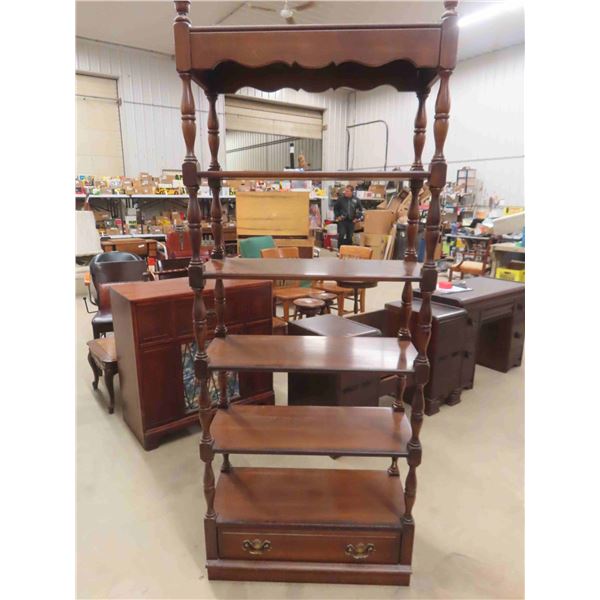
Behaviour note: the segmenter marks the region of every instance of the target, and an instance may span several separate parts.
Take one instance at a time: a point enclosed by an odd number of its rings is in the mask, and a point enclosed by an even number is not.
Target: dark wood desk
[[[465,280],[466,285],[473,290],[449,294],[434,293],[432,300],[437,303],[463,308],[468,311],[467,328],[467,349],[470,354],[470,360],[464,362],[465,375],[470,376],[471,388],[474,377],[475,363],[505,373],[511,368],[521,364],[524,345],[525,325],[525,284],[484,277],[476,277]],[[414,290],[415,297],[420,297],[420,291]]]
[[[466,347],[467,312],[463,309],[441,304],[432,303],[432,331],[427,353],[431,368],[429,381],[425,387],[425,413],[430,416],[438,412],[441,403],[452,405],[457,404],[460,400],[462,390],[472,385],[472,376],[466,377],[462,366],[469,359]],[[387,303],[384,309],[352,316],[347,318],[380,329],[385,337],[395,337],[399,331],[401,301]],[[387,395],[395,396],[397,392],[397,375],[384,374],[379,383],[378,396]],[[412,306],[413,310],[409,326],[412,334],[416,334],[418,313],[422,301],[415,299]],[[405,400],[411,404],[415,388],[413,380],[409,377],[404,395]]]
[[[111,288],[111,297],[124,419],[145,449],[154,449],[165,434],[185,428],[198,422],[196,403],[197,394],[191,360],[194,351],[192,329],[192,294],[187,278],[148,282],[118,283]],[[225,281],[226,299],[225,321],[230,334],[272,334],[272,285],[270,281],[251,281],[235,282]],[[261,372],[239,373],[239,380],[232,374],[228,379],[234,400],[241,403],[273,404],[274,400],[272,374]],[[214,306],[213,291],[215,282],[209,280],[204,291],[206,305],[209,312]],[[215,315],[208,313],[209,338],[215,327]]]
[[[290,373],[288,375],[288,405],[347,406],[378,406],[378,391],[379,375],[371,373],[338,373],[334,374],[312,373]],[[361,337],[381,337],[380,330],[336,315],[327,314],[288,323],[288,335],[336,337],[340,346],[348,345],[348,338]]]

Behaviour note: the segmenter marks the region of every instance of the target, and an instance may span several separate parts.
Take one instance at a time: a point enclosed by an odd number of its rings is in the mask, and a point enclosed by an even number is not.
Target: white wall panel
[[[445,154],[449,164],[448,179],[453,181],[457,169],[466,165],[477,169],[477,177],[484,182],[482,201],[492,194],[498,194],[507,204],[524,205],[523,157],[524,153],[524,140],[523,97],[524,45],[519,45],[460,62],[450,80],[451,104],[449,132],[445,146]],[[371,92],[352,93],[349,102],[349,123],[357,123],[382,118],[389,124],[390,134],[388,165],[409,166],[413,159],[412,132],[417,103],[416,97],[411,94],[399,94],[390,87],[381,87]],[[351,166],[356,169],[382,166],[384,135],[380,126],[356,129],[352,135]],[[437,84],[427,102],[428,125],[427,140],[423,156],[425,162],[429,161],[433,153],[433,118]]]
[[[180,122],[181,83],[175,68],[174,58],[167,55],[84,39],[76,38],[76,68],[78,72],[117,77],[118,92],[122,102],[120,113],[126,176],[135,176],[142,170],[158,176],[163,169],[180,168],[185,152]],[[207,167],[209,154],[206,131],[207,102],[200,89],[194,86],[197,114],[197,127],[196,154],[202,166]],[[221,99],[216,106],[219,117],[223,122],[223,103]],[[225,165],[224,141],[220,149],[220,162]],[[99,173],[95,175],[111,175]]]
[[[337,170],[345,168],[345,129],[347,121],[347,103],[349,92],[345,90],[329,90],[318,94],[293,90],[288,88],[274,92],[264,92],[251,88],[242,88],[237,94],[258,98],[324,109],[323,116],[323,170]]]

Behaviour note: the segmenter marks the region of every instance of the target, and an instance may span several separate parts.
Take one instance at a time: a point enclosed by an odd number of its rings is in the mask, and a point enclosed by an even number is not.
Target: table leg
[[[113,379],[116,372],[113,367],[107,367],[104,372],[104,376],[106,385],[109,395],[109,409],[108,407],[109,414],[113,414],[114,412],[115,399],[114,394]]]
[[[94,376],[94,380],[92,384],[94,390],[97,390],[99,378],[101,374],[100,370],[96,364],[92,356],[91,352],[88,352],[88,361],[92,369]]]
[[[283,317],[286,322],[289,322],[289,300],[282,300],[284,316]]]
[[[354,314],[358,314],[359,310],[358,309],[358,289],[356,288],[354,288],[354,305],[353,310]]]

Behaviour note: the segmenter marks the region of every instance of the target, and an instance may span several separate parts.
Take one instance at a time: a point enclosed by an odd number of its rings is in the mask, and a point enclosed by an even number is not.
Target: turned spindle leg
[[[182,130],[186,148],[186,153],[182,168],[183,180],[189,196],[188,209],[188,220],[192,251],[192,255],[189,265],[189,280],[193,293],[193,306],[192,311],[193,333],[197,348],[194,357],[195,376],[200,386],[199,411],[199,419],[202,430],[200,446],[200,457],[204,464],[204,494],[206,502],[205,531],[207,546],[207,558],[212,559],[217,558],[216,513],[214,508],[215,480],[212,464],[214,456],[213,443],[210,428],[216,410],[211,403],[208,386],[209,376],[209,367],[206,349],[207,333],[206,308],[203,297],[205,283],[203,263],[200,257],[201,239],[201,213],[198,198],[198,165],[194,150],[196,135],[195,103],[191,87],[191,65],[177,66],[182,83],[181,115],[182,123]],[[185,40],[189,35],[190,20],[188,16],[189,8],[189,1],[175,1],[177,13],[174,24],[175,40]]]
[[[414,341],[417,352],[415,363],[415,383],[416,387],[411,406],[411,421],[412,435],[408,445],[408,456],[407,460],[409,468],[405,483],[405,511],[402,519],[403,529],[403,542],[401,552],[401,562],[410,562],[414,537],[414,528],[413,509],[416,497],[417,483],[416,469],[421,464],[422,454],[420,432],[423,420],[424,402],[424,388],[429,379],[430,369],[427,353],[431,332],[431,299],[437,285],[437,272],[434,258],[435,250],[439,237],[440,215],[440,193],[445,184],[447,167],[443,151],[448,128],[450,104],[449,87],[448,83],[451,69],[441,67],[439,71],[439,87],[436,99],[434,129],[435,150],[430,167],[430,181],[431,199],[426,222],[425,235],[426,256],[421,273],[420,289],[422,298],[421,307],[418,315]],[[446,9],[442,21],[442,34],[456,35],[456,1],[446,0],[444,4]],[[421,138],[417,141],[417,128],[418,114],[415,124],[415,164],[418,168],[422,149]],[[420,104],[419,113],[421,112],[421,98],[419,97]]]

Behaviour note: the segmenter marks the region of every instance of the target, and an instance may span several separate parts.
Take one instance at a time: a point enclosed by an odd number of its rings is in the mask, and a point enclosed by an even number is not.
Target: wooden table
[[[157,447],[162,436],[198,423],[198,412],[195,403],[198,393],[190,360],[194,351],[192,329],[192,294],[187,277],[157,281],[115,284],[111,290],[111,298],[124,420],[147,451]],[[267,334],[271,340],[272,327],[272,287],[270,281],[255,281],[233,282],[225,281],[226,300],[225,319],[229,333]],[[255,370],[239,374],[239,378],[230,377],[230,386],[239,390],[233,402],[273,404],[274,398],[271,373],[262,373]],[[208,310],[209,340],[213,334],[215,323],[213,291],[215,286],[213,281],[206,283],[204,297]]]
[[[132,253],[144,257],[156,257],[157,253],[157,240],[146,238],[122,238],[120,239],[109,239],[101,241],[101,246],[104,252],[119,251]]]

